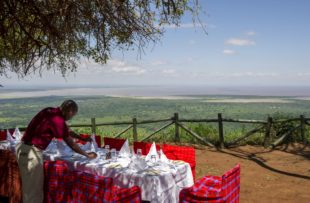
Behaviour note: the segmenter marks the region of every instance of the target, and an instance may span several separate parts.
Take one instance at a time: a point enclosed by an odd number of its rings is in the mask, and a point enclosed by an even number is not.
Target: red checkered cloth
[[[120,188],[113,185],[113,179],[108,177],[100,176],[87,173],[83,172],[79,172],[75,171],[74,174],[75,179],[73,187],[72,194],[74,198],[72,202],[86,203],[90,202],[93,203],[140,203],[141,201],[141,191],[138,186],[134,186],[130,188]]]
[[[152,145],[152,143],[142,142],[134,142],[133,144],[134,148],[134,152],[137,153],[137,149],[141,149],[142,153],[142,155],[146,155],[148,154],[150,149]],[[156,150],[159,151],[160,149],[160,145],[156,144]]]
[[[125,142],[127,140],[123,139],[117,138],[104,137],[104,145],[108,145],[110,146],[110,150],[111,149],[115,148],[118,152],[119,151]]]
[[[215,203],[224,202],[237,203],[239,202],[240,184],[240,163],[232,169],[226,172],[222,177],[214,176],[206,176],[199,180],[191,187],[182,189],[179,195],[180,199],[179,203],[197,203],[210,202]]]
[[[112,197],[112,189],[113,179],[108,177],[99,176],[83,172],[77,171],[76,171],[72,174],[74,174],[74,182],[72,192],[72,194],[74,198],[72,202],[73,203],[79,202],[80,203],[89,203],[87,202],[96,203],[109,202]]]
[[[113,196],[111,200],[111,202],[116,203],[138,203],[142,202],[141,191],[141,190],[138,186],[134,186],[130,188],[120,188],[116,186],[113,186]]]
[[[22,186],[21,177],[18,165],[15,154],[12,152],[8,150],[0,150],[0,196],[3,197],[7,197],[8,199],[8,203],[15,203],[22,202]]]
[[[71,193],[72,187],[73,178],[72,173],[69,169],[68,166],[65,161],[62,161],[59,160],[55,161],[45,161],[44,164],[44,202],[47,203],[65,203],[71,201],[72,197]]]
[[[190,164],[190,166],[192,171],[194,182],[195,180],[195,173],[196,163],[195,150],[193,147],[181,146],[177,146],[173,145],[163,144],[162,149],[167,158],[173,160],[182,160]]]

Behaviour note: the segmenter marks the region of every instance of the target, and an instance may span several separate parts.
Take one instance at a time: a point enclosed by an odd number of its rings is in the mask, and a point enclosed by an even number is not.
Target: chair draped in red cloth
[[[235,167],[225,173],[222,177],[214,176],[206,176],[199,180],[191,187],[182,189],[179,195],[180,198],[179,203],[196,203],[209,202],[216,203],[221,202],[237,203],[239,202],[240,184],[240,164],[237,164]]]
[[[109,145],[111,150],[113,148],[114,148],[118,151],[119,151],[125,142],[127,140],[123,139],[117,138],[104,137],[104,145]]]
[[[69,168],[66,162],[64,161],[56,160],[58,161],[45,161],[44,164],[44,202],[47,203],[64,202],[68,202],[72,200],[72,194],[71,194],[73,178],[72,173],[69,169]]]
[[[1,198],[5,198],[7,199],[9,203],[15,203],[22,202],[22,186],[21,177],[18,165],[15,154],[12,152],[8,150],[0,150],[0,196]]]
[[[72,192],[73,198],[72,202],[86,203],[90,202],[95,203],[100,203],[104,202],[109,203],[138,203],[142,202],[141,197],[141,191],[138,186],[134,186],[130,188],[120,188],[113,185],[113,179],[108,177],[100,176],[78,171],[74,171],[74,182]]]
[[[95,135],[95,139],[98,146],[99,147],[101,147],[101,136],[99,135]],[[88,134],[80,134],[80,137],[84,138],[88,138],[92,136]],[[86,141],[81,140],[77,140],[76,143],[78,143],[83,144],[83,145],[87,143]]]
[[[7,132],[9,132],[10,136],[15,139],[15,137],[13,136],[15,129],[9,129],[5,130],[6,129],[0,131],[0,141],[8,140],[7,139]]]
[[[181,146],[177,146],[173,145],[163,144],[162,149],[167,158],[173,160],[182,160],[190,164],[190,166],[192,171],[194,182],[195,180],[195,173],[196,163],[195,150],[193,147]]]
[[[142,153],[142,155],[146,155],[148,154],[150,149],[152,145],[152,143],[142,142],[134,142],[133,145],[135,154],[136,152],[137,154],[137,149],[141,149]],[[156,147],[157,151],[160,150],[160,145],[156,144]]]
[[[2,141],[6,140],[6,138],[7,134],[5,130],[0,130],[0,141]]]

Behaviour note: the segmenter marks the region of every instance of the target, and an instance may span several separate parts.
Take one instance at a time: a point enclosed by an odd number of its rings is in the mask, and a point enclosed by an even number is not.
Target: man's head
[[[65,120],[69,120],[74,116],[75,116],[78,111],[78,105],[72,100],[66,100],[61,104],[60,108],[64,116]]]

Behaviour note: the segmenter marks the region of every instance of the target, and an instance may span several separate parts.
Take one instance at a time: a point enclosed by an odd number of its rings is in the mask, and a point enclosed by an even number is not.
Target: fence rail
[[[90,124],[78,124],[70,125],[71,128],[90,127],[92,133],[96,134],[97,128],[103,126],[128,125],[126,128],[114,136],[115,138],[119,137],[125,133],[132,129],[132,135],[134,141],[138,141],[138,125],[167,122],[167,123],[150,134],[139,140],[141,141],[145,141],[149,139],[159,132],[163,130],[172,125],[174,125],[174,130],[175,132],[174,139],[176,142],[180,142],[180,129],[182,129],[203,144],[208,145],[212,147],[218,147],[222,148],[236,145],[236,144],[245,139],[253,135],[258,132],[264,132],[264,139],[263,143],[265,147],[274,147],[280,144],[289,136],[294,132],[298,130],[305,144],[307,142],[305,134],[307,125],[310,125],[310,118],[306,118],[302,115],[298,118],[294,118],[282,120],[275,120],[269,116],[266,120],[252,120],[238,119],[224,118],[220,112],[216,119],[179,119],[179,114],[175,113],[171,118],[152,120],[141,120],[141,121],[136,118],[134,118],[130,121],[107,122],[101,123],[96,123],[96,118],[91,118]],[[218,123],[218,129],[219,143],[214,144],[207,140],[206,136],[202,136],[193,131],[183,123]],[[255,124],[259,124],[259,126],[249,131],[242,136],[233,141],[225,143],[224,127],[224,123],[232,123]],[[270,143],[271,135],[271,129],[273,125],[278,124],[284,124],[290,122],[297,122],[294,126],[285,131],[282,136],[272,143]],[[25,131],[26,127],[19,127],[20,131]]]

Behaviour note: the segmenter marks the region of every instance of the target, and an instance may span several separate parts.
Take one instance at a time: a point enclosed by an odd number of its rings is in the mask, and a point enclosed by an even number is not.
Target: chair
[[[73,177],[71,172],[66,162],[64,161],[56,160],[58,161],[45,161],[44,164],[44,202],[46,203],[63,202],[68,202],[72,200],[72,196],[71,194]]]
[[[86,139],[84,138],[88,138],[92,135],[86,134],[81,134],[79,135],[80,137]],[[77,138],[76,143],[83,144],[83,145],[87,143],[88,142],[78,139]]]
[[[237,164],[235,167],[225,173],[222,177],[214,176],[206,176],[199,180],[191,187],[182,189],[179,195],[179,203],[195,203],[210,202],[215,203],[222,202],[237,203],[239,202],[240,184],[240,164]]]
[[[195,171],[196,163],[195,150],[193,147],[181,146],[177,146],[173,145],[163,144],[162,149],[167,158],[173,160],[182,160],[190,164],[190,166],[192,171],[194,182],[195,180]]]
[[[0,198],[7,201],[7,202],[12,203],[21,202],[22,200],[22,186],[21,177],[18,165],[15,154],[12,152],[8,150],[0,150]]]
[[[0,141],[5,141],[6,140],[6,136],[7,134],[5,130],[0,130]]]
[[[0,133],[0,141],[4,141],[7,140],[7,133],[9,133],[12,138],[15,139],[15,137],[13,136],[15,129],[9,129],[7,130],[1,130]]]
[[[86,203],[90,202],[95,203],[103,203],[101,202],[108,203],[137,203],[142,202],[141,197],[141,191],[139,187],[135,186],[128,188],[120,188],[113,185],[113,179],[108,177],[100,176],[78,171],[74,171],[74,184],[72,194],[74,198],[72,202]]]
[[[118,151],[119,151],[125,142],[127,140],[123,139],[117,138],[104,137],[104,145],[109,145],[110,147],[110,149],[115,148],[117,152]]]
[[[152,145],[152,143],[142,142],[134,142],[133,145],[135,154],[136,152],[137,154],[137,149],[141,149],[142,153],[142,155],[147,155]],[[160,150],[160,145],[156,144],[156,147],[157,151]]]
[[[98,146],[99,147],[101,147],[101,136],[99,135],[95,135],[95,139]],[[88,134],[80,134],[80,137],[84,138],[88,138],[92,136]],[[87,143],[86,141],[80,140],[79,139],[75,142],[78,143],[83,144],[83,145]]]

